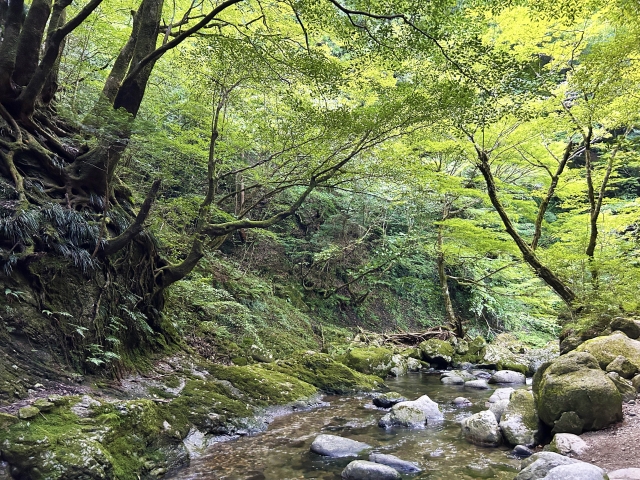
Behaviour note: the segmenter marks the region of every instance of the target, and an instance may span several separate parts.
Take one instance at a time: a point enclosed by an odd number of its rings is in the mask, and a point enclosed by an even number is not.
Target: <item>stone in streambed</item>
[[[464,407],[471,406],[472,402],[468,399],[464,397],[457,397],[451,402],[454,406],[459,407]]]
[[[535,445],[539,440],[541,430],[533,396],[531,392],[527,390],[517,390],[512,393],[508,404],[501,417],[499,425],[506,442],[511,445],[518,445],[520,444],[530,446]]]
[[[462,434],[467,441],[478,446],[495,447],[501,445],[503,439],[499,425],[494,414],[488,410],[470,416],[461,421]]]
[[[369,457],[369,461],[372,462],[385,465],[390,467],[400,472],[407,473],[416,473],[422,470],[414,464],[410,462],[401,459],[393,455],[384,454],[376,453],[372,453]]]
[[[500,422],[505,411],[509,404],[509,400],[501,400],[490,404],[489,409],[495,416],[497,421]]]
[[[356,456],[365,449],[370,448],[369,444],[333,435],[321,434],[315,438],[310,448],[313,453],[334,458],[341,457]]]
[[[525,375],[519,372],[508,370],[502,370],[494,373],[489,380],[489,384],[525,384],[526,380]]]
[[[348,464],[346,468],[342,471],[341,478],[344,480],[400,480],[400,474],[394,469],[388,466],[381,464],[363,460],[357,460]]]
[[[468,381],[464,383],[465,388],[482,389],[488,389],[490,388],[486,380],[471,380],[473,381]]]
[[[461,377],[452,375],[450,376],[446,376],[441,378],[440,380],[443,385],[465,385],[465,380]]]
[[[594,465],[584,462],[579,462],[578,464],[570,465],[564,465],[553,468],[549,472],[544,478],[546,480],[606,480],[609,478],[604,470]]]
[[[560,417],[555,423],[551,433],[555,434],[558,433],[563,433],[574,434],[579,435],[584,429],[584,422],[575,412],[571,411],[569,412],[564,412]]]
[[[548,447],[544,447],[549,451],[561,454],[567,456],[578,456],[585,452],[587,448],[586,442],[576,435],[567,433],[560,433],[555,435]]]
[[[608,474],[610,480],[640,480],[640,468],[627,468],[625,469],[621,469],[610,472]]]
[[[506,387],[504,388],[499,388],[495,390],[487,402],[493,403],[497,402],[501,400],[508,400],[513,392],[516,391],[510,387]]]
[[[521,462],[522,469],[515,478],[515,480],[537,480],[545,478],[548,473],[554,468],[559,466],[568,465],[572,466],[582,462],[553,452],[538,452]]]
[[[522,445],[516,445],[512,451],[511,454],[519,458],[525,458],[530,457],[534,453],[529,447]]]
[[[431,400],[426,394],[413,401],[400,402],[393,406],[390,412],[379,421],[379,427],[388,428],[393,426],[416,427],[423,427],[427,421],[438,421],[443,419],[443,415],[440,411],[437,403]]]
[[[380,408],[390,408],[394,405],[398,403],[403,402],[407,400],[404,396],[396,392],[387,392],[389,393],[380,394],[374,397],[372,401],[374,405]]]

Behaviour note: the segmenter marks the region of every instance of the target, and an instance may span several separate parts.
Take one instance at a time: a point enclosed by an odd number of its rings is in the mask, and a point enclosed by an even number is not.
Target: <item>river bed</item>
[[[298,479],[339,480],[342,469],[355,458],[331,459],[313,454],[309,450],[312,441],[320,433],[333,434],[368,443],[374,452],[391,454],[415,463],[423,469],[422,473],[403,476],[408,479],[513,479],[519,468],[519,460],[510,457],[508,448],[482,448],[467,443],[461,436],[458,421],[469,415],[486,409],[485,403],[494,390],[475,390],[461,386],[441,385],[438,374],[414,373],[407,376],[386,380],[390,390],[399,392],[411,400],[425,394],[438,403],[444,415],[444,421],[429,424],[423,429],[408,429],[399,427],[385,430],[377,426],[378,421],[387,411],[373,407],[370,397],[362,396],[327,396],[323,399],[329,405],[312,410],[293,413],[276,419],[265,432],[213,445],[200,457],[192,460],[191,464],[168,478],[186,480],[204,479],[237,480],[287,480]],[[449,402],[458,396],[464,396],[474,404],[470,407],[456,408]],[[368,453],[359,457],[366,460]]]

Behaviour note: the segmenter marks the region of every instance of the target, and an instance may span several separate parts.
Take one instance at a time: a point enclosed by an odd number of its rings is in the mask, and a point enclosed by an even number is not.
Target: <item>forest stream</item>
[[[494,389],[478,390],[440,383],[438,374],[416,373],[386,381],[389,388],[412,400],[426,394],[437,403],[444,415],[444,421],[429,423],[423,430],[398,427],[387,429],[379,428],[378,421],[387,411],[375,407],[366,395],[324,396],[325,406],[309,411],[296,412],[276,419],[265,432],[213,445],[201,456],[192,461],[190,466],[175,473],[170,479],[278,480],[293,479],[315,479],[330,480],[339,479],[341,471],[355,458],[328,458],[311,453],[309,448],[315,437],[322,433],[342,436],[370,444],[372,448],[357,457],[366,459],[370,452],[391,454],[416,464],[423,472],[402,477],[418,479],[474,479],[481,478],[512,479],[519,470],[520,461],[510,456],[509,448],[481,448],[468,443],[462,438],[458,422],[469,415],[486,409],[486,403]],[[450,401],[459,396],[464,396],[473,403],[470,407],[455,407]]]

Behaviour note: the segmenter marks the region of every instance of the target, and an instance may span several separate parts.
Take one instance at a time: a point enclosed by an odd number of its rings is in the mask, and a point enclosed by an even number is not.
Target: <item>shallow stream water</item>
[[[461,438],[458,421],[469,415],[486,409],[485,403],[494,390],[476,390],[459,386],[441,385],[438,376],[418,373],[385,381],[391,390],[399,392],[411,400],[425,394],[438,403],[445,416],[444,421],[429,424],[423,429],[408,429],[399,427],[385,430],[377,426],[378,421],[386,412],[373,406],[370,398],[363,396],[328,396],[324,398],[329,405],[312,410],[293,413],[276,419],[265,432],[231,441],[216,444],[209,448],[204,455],[192,461],[190,466],[172,475],[171,479],[269,480],[315,479],[339,480],[342,469],[355,458],[331,459],[313,454],[309,450],[312,441],[320,433],[334,434],[364,442],[372,446],[372,451],[394,455],[415,463],[423,469],[422,473],[403,476],[408,479],[456,480],[477,479],[513,479],[518,469],[519,461],[508,456],[508,448],[485,448],[473,446]],[[464,396],[474,404],[470,407],[457,408],[449,404],[456,396]],[[368,452],[358,458],[367,459]]]

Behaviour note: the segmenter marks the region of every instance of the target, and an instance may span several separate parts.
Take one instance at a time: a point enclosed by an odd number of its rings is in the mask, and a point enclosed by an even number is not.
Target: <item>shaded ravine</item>
[[[342,469],[353,459],[329,459],[310,453],[309,446],[317,434],[325,433],[338,435],[369,443],[373,451],[397,455],[401,458],[414,462],[423,469],[422,473],[405,477],[417,479],[474,479],[481,478],[512,479],[519,468],[519,461],[508,456],[508,448],[482,448],[469,444],[461,438],[458,421],[471,414],[486,409],[485,403],[493,390],[475,390],[458,386],[443,386],[437,375],[412,374],[387,381],[389,387],[411,399],[427,394],[440,405],[445,417],[444,421],[428,425],[423,429],[394,428],[385,430],[376,425],[386,411],[375,408],[367,396],[328,396],[324,399],[330,405],[313,410],[295,413],[278,418],[263,433],[213,445],[201,456],[193,460],[190,466],[167,477],[173,479],[270,480],[309,479],[338,480]],[[474,405],[466,408],[455,408],[450,403],[456,396],[466,396]]]

